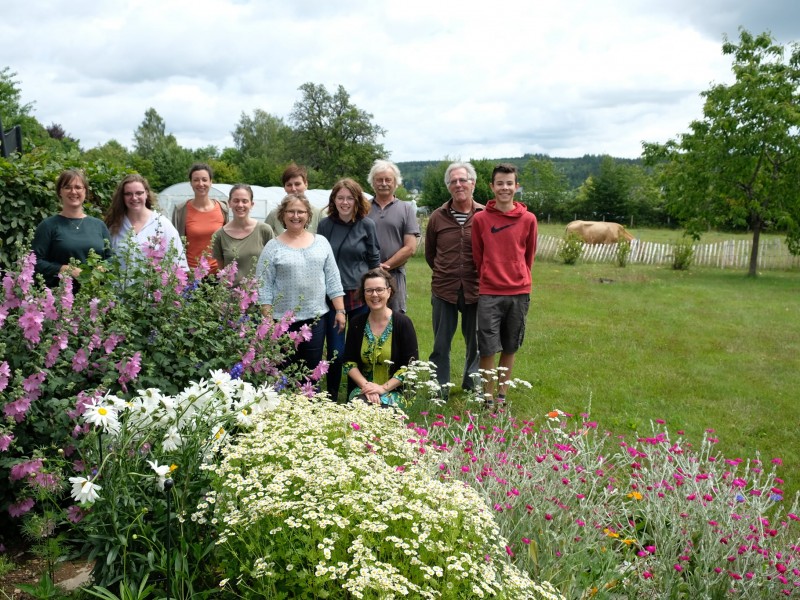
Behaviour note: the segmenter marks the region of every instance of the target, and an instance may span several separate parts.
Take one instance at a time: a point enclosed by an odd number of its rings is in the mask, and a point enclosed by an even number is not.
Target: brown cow
[[[617,243],[622,239],[630,241],[635,238],[628,232],[623,225],[613,222],[602,222],[577,220],[569,223],[566,227],[566,234],[577,233],[587,244],[610,244]]]

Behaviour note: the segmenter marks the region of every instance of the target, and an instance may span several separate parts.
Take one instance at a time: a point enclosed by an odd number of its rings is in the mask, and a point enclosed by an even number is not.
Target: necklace
[[[74,228],[74,229],[79,231],[85,218],[85,216],[77,219],[66,217],[70,223]],[[76,223],[77,220],[77,225]]]

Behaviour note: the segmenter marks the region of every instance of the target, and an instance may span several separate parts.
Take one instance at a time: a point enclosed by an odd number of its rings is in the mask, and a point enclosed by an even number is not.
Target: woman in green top
[[[233,284],[238,286],[244,277],[254,277],[256,265],[263,249],[267,242],[275,237],[272,227],[249,216],[254,204],[252,188],[246,184],[236,184],[231,188],[228,204],[233,216],[232,220],[216,231],[212,239],[212,255],[223,269],[236,261],[237,270]]]
[[[32,247],[37,259],[35,271],[43,276],[47,287],[58,287],[60,274],[77,278],[81,272],[80,267],[70,265],[71,258],[80,263],[85,263],[92,251],[105,260],[111,259],[111,248],[109,231],[102,220],[86,215],[84,208],[88,186],[87,179],[82,171],[71,169],[63,171],[56,182],[56,191],[60,199],[62,208],[58,214],[45,219],[36,227]]]
[[[387,302],[396,291],[393,277],[385,269],[375,268],[365,273],[361,280],[360,295],[369,308],[369,313],[357,315],[351,319],[348,327],[344,353],[344,370],[348,375],[351,383],[350,398],[360,397],[373,404],[385,406],[402,405],[402,387],[407,366],[419,356],[416,332],[410,318],[401,312],[390,309]]]

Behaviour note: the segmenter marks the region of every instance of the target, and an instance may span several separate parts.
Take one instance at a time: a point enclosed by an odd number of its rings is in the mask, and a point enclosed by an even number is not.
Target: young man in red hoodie
[[[515,354],[523,342],[531,289],[531,272],[537,244],[537,218],[523,203],[514,201],[517,184],[517,171],[515,165],[501,164],[493,169],[491,187],[495,197],[486,204],[486,209],[473,217],[472,237],[473,257],[479,276],[478,331],[480,360],[478,365],[483,372],[498,369],[499,386],[497,400],[504,401],[508,381],[511,377]],[[494,382],[490,380],[484,386],[484,393],[487,403],[494,400]],[[500,352],[499,365],[495,366],[495,356]]]

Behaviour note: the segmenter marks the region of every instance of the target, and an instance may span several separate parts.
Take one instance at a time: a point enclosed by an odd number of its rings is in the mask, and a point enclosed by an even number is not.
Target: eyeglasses
[[[336,202],[349,202],[351,203],[355,202],[355,198],[352,196],[336,196],[335,199]]]
[[[391,184],[395,182],[394,178],[388,177],[386,178],[378,178],[374,179],[374,182],[378,184]]]
[[[301,216],[307,214],[308,211],[304,210],[288,210],[284,213],[288,215],[292,215]]]
[[[78,192],[82,191],[86,189],[84,186],[80,185],[74,185],[70,186],[63,186],[61,189],[65,191],[74,191]]]
[[[364,289],[364,294],[367,295],[378,295],[382,294],[387,291],[387,287],[377,287],[375,288],[370,288]]]
[[[472,179],[464,178],[454,178],[449,181],[448,185],[465,185],[470,182],[472,181]]]
[[[137,198],[141,198],[145,196],[146,196],[146,191],[141,190],[143,191],[129,192],[124,192],[123,195],[126,198],[131,198],[135,196]]]

